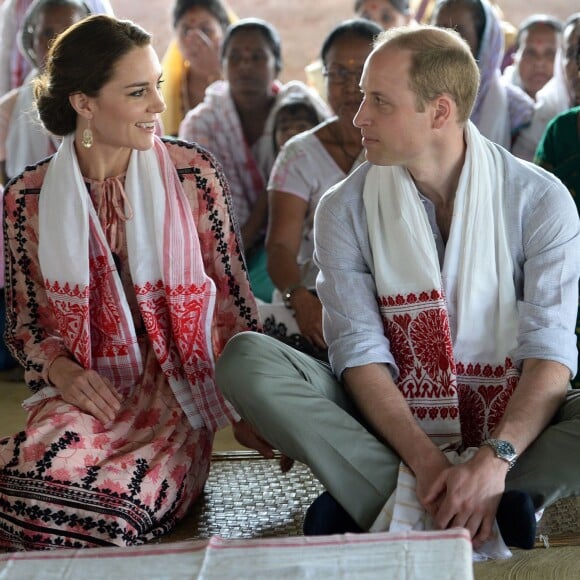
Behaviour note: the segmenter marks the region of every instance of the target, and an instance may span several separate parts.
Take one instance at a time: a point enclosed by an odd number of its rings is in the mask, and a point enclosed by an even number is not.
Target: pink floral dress
[[[112,424],[103,426],[98,420],[57,396],[38,397],[27,405],[29,412],[25,430],[0,441],[0,546],[21,549],[45,549],[64,547],[126,546],[140,544],[169,532],[202,492],[208,473],[214,433],[205,428],[192,429],[159,366],[141,319],[128,268],[124,231],[123,176],[100,182],[85,180],[110,245],[120,246],[115,259],[131,309],[143,360],[143,375]],[[46,161],[26,171],[6,188],[5,201],[7,342],[25,369],[25,381],[36,394],[49,385],[48,370],[56,356],[70,356],[57,332],[57,325],[45,294],[38,262],[38,199],[48,165]],[[191,206],[200,241],[206,273],[215,281],[217,293],[212,330],[213,355],[218,356],[229,338],[239,331],[259,329],[257,313],[230,215],[230,199],[225,179],[211,155],[196,146],[179,142],[165,142]]]

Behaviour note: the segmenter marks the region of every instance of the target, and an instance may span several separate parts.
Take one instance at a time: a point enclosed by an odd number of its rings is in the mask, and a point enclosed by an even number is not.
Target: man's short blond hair
[[[479,87],[480,76],[477,64],[468,45],[459,34],[452,30],[428,26],[394,28],[383,32],[375,41],[374,52],[390,48],[411,51],[411,64],[409,72],[409,88],[416,94],[418,111],[424,111],[427,103],[444,94],[448,95],[456,102],[458,122],[464,124],[469,118],[474,105]]]

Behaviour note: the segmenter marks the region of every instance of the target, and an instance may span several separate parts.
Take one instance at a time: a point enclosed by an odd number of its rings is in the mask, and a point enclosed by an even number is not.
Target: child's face
[[[278,116],[275,136],[276,146],[280,148],[292,137],[297,134],[312,128],[314,124],[308,117],[307,112],[298,111],[294,113],[291,113],[287,111],[281,111]]]

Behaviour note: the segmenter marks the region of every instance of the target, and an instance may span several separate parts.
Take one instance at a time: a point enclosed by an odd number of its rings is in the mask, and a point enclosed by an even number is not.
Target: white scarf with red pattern
[[[443,264],[441,269],[433,234],[425,208],[413,181],[405,168],[391,166],[372,166],[365,179],[364,198],[380,310],[391,350],[399,370],[397,383],[421,427],[437,444],[462,442],[466,446],[479,445],[498,422],[517,383],[519,372],[513,365],[510,355],[517,343],[517,310],[512,263],[504,221],[505,169],[499,149],[482,136],[470,121],[465,130],[467,153],[455,198],[453,216]]]
[[[176,397],[193,427],[206,426],[213,431],[227,424],[228,407],[214,382],[214,365],[211,341],[211,326],[215,301],[215,286],[204,270],[198,237],[191,210],[174,166],[163,143],[156,137],[154,147],[148,151],[132,151],[125,181],[125,193],[134,215],[125,223],[130,272],[142,318],[156,355]],[[65,344],[75,360],[87,369],[94,369],[112,382],[120,393],[125,394],[138,386],[143,370],[143,364],[128,302],[111,252],[80,171],[72,135],[66,137],[50,164],[41,190],[39,206],[39,259],[47,294]]]

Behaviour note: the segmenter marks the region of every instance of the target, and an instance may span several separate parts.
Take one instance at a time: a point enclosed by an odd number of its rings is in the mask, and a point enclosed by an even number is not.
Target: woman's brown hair
[[[103,86],[111,79],[117,62],[134,48],[149,45],[151,41],[151,35],[139,26],[128,20],[120,20],[104,15],[94,15],[77,22],[56,38],[49,51],[45,72],[34,81],[34,94],[40,118],[47,130],[56,135],[63,136],[76,131],[77,114],[69,102],[69,95],[77,93],[82,93],[90,97],[96,97]]]

